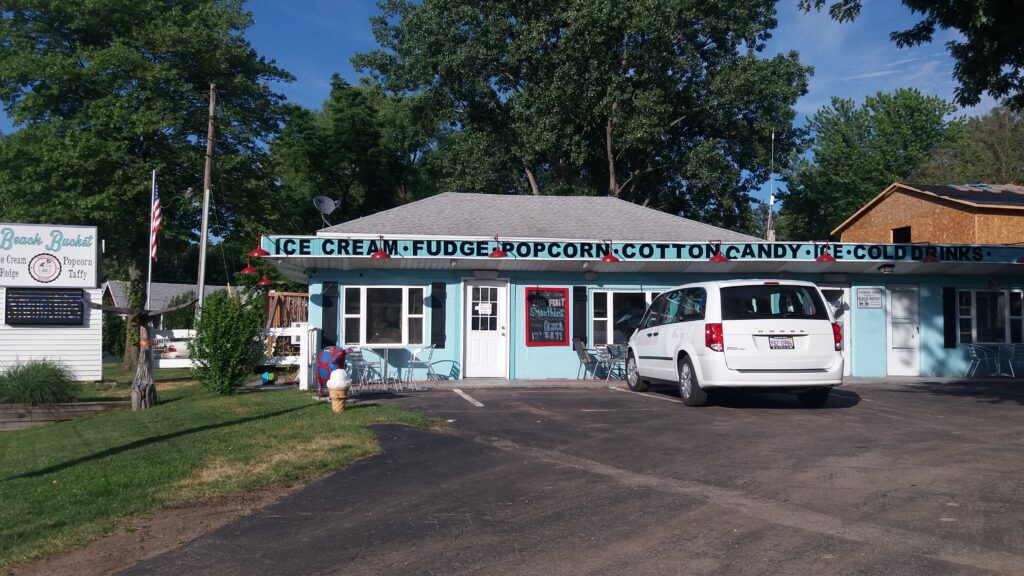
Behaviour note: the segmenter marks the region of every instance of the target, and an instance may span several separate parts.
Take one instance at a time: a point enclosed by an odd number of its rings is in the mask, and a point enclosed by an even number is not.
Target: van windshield
[[[722,303],[722,320],[781,319],[805,319],[828,320],[828,314],[817,291],[807,286],[778,284],[725,287],[721,289]]]

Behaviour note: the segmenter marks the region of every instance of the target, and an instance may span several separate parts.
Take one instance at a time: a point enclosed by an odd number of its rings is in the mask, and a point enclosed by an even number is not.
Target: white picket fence
[[[297,323],[291,327],[265,329],[263,333],[264,339],[268,337],[290,337],[293,344],[298,344],[299,354],[265,357],[260,366],[273,367],[297,366],[299,371],[298,377],[300,389],[305,390],[310,386],[311,369],[315,359],[316,328],[304,323]],[[156,369],[161,368],[191,368],[193,364],[189,354],[189,341],[195,337],[195,330],[154,330],[154,349],[152,367]]]

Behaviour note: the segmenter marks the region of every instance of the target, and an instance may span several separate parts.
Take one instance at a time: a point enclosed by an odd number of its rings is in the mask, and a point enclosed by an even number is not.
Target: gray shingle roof
[[[320,230],[319,235],[352,234],[412,235],[454,237],[458,236],[517,238],[600,240],[640,242],[693,242],[719,240],[734,242],[758,242],[758,238],[705,224],[638,205],[612,197],[500,195],[469,193],[445,193]]]
[[[196,291],[196,284],[158,283],[152,283],[152,294],[150,298],[150,310],[163,310],[167,305],[174,297],[191,291],[194,295]],[[128,306],[127,296],[128,282],[124,281],[108,281],[106,284],[115,306],[123,307]],[[216,292],[227,290],[226,286],[208,285],[203,288],[207,297]]]
[[[1024,187],[1007,184],[978,184],[944,185],[907,184],[909,187],[928,192],[955,201],[961,201],[973,204],[997,207],[1003,206],[1016,207],[1024,207]]]

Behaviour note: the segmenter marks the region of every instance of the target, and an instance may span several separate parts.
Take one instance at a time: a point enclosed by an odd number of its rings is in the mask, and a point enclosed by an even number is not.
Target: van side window
[[[667,323],[666,313],[668,304],[667,294],[662,294],[651,304],[640,326],[640,329],[650,328]]]
[[[682,312],[680,320],[687,321],[704,320],[707,298],[707,294],[705,288],[690,288],[682,291],[681,310]]]

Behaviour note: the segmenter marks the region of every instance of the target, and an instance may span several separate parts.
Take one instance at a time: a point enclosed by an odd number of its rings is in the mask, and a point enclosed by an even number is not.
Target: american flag
[[[153,261],[157,261],[158,235],[161,227],[162,221],[159,193],[154,174],[153,185],[153,195],[152,193],[153,203],[151,209],[150,244],[150,256]]]

